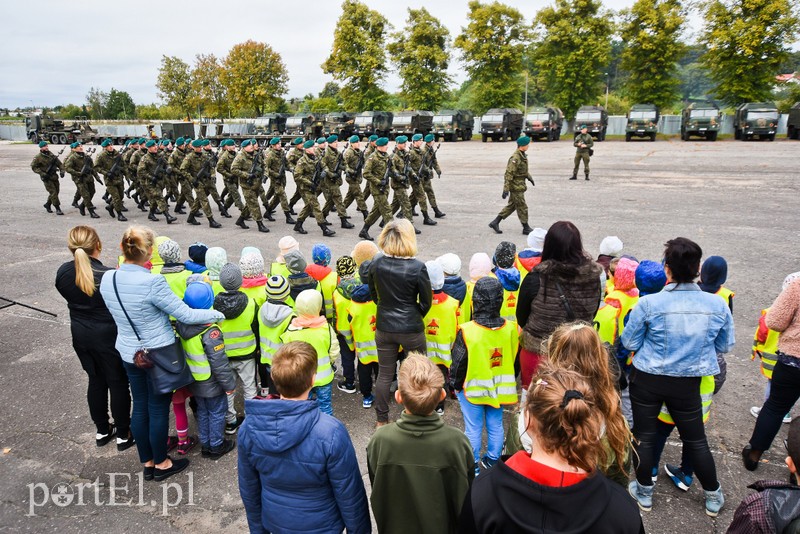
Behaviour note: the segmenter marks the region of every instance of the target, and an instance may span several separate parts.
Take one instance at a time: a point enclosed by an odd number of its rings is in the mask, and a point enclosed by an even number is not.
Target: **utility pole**
[[[526,70],[525,77],[525,93],[524,108],[524,112],[523,116],[524,118],[527,114],[528,94],[528,85],[529,75],[527,71]]]
[[[606,82],[605,101],[605,106],[604,106],[607,110],[608,106],[609,88],[609,74],[607,71],[605,74],[606,78]]]

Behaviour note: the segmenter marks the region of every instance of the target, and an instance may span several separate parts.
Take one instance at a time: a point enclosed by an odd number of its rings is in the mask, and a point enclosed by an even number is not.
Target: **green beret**
[[[206,139],[203,139],[202,141],[202,145],[203,147],[211,145],[210,144],[210,140]]]
[[[190,144],[193,140],[192,138],[188,137],[184,139],[184,143],[186,144]]]
[[[191,146],[195,148],[202,147],[202,140],[198,139],[191,141]]]
[[[252,141],[249,139],[247,139],[242,141],[241,146],[243,148],[248,146],[252,144]]]
[[[321,137],[316,140],[316,144],[323,144],[327,142],[326,138],[325,137]]]
[[[412,142],[420,141],[423,140],[423,135],[418,133],[419,134],[414,134],[412,138]]]
[[[402,136],[398,136],[395,140],[396,144],[403,144],[407,143],[408,139],[407,136],[401,135]]]
[[[146,143],[147,139],[143,137],[142,137],[138,139],[138,144],[142,144]]]
[[[368,139],[370,142],[377,141],[377,140],[379,137],[378,135],[372,134],[374,135],[370,135]]]
[[[74,149],[82,145],[83,144],[77,141],[75,142],[73,142],[70,146],[71,149]]]
[[[46,141],[41,141],[38,143],[38,147],[41,148],[48,146],[48,142]]]
[[[526,136],[522,136],[517,139],[517,145],[521,147],[526,146],[530,143],[531,139],[530,137]]]
[[[314,147],[315,143],[315,141],[313,140],[309,140],[304,142],[303,147],[304,149],[308,149]]]
[[[579,129],[586,129],[587,127],[587,125],[586,124],[582,124]]]
[[[168,139],[163,139],[160,144],[165,147],[169,145],[171,141]]]
[[[257,139],[253,138],[251,138],[250,141],[251,144],[255,146],[259,146]]]
[[[434,141],[435,141],[435,136],[432,134],[427,134],[424,138],[424,142],[427,143]]]
[[[132,144],[133,140],[129,140],[131,139],[127,140],[126,140],[123,146],[127,147],[128,146]]]
[[[153,140],[149,140],[145,143],[145,147],[148,148],[152,147],[157,145],[157,142]]]
[[[357,143],[361,140],[359,136],[355,135],[354,135],[349,138],[349,142],[352,143]]]
[[[185,141],[183,137],[178,137],[175,142],[175,146],[181,146],[185,144]]]
[[[388,145],[389,140],[385,137],[381,137],[381,138],[376,139],[376,146],[384,146]]]
[[[269,145],[272,146],[280,144],[281,140],[280,137],[274,137],[270,140]]]
[[[292,145],[297,145],[305,143],[302,137],[297,137],[292,141]]]
[[[220,145],[221,146],[225,147],[228,146],[235,146],[235,141],[232,139],[224,139]]]
[[[101,142],[100,146],[104,148],[108,146],[113,144],[112,140],[110,138],[106,138]]]
[[[333,134],[329,136],[326,141],[329,143],[338,142],[338,136],[334,134]]]

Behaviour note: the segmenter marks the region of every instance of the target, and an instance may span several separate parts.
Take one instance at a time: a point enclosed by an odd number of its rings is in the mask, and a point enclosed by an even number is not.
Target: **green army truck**
[[[25,118],[26,128],[26,136],[33,144],[43,140],[56,144],[68,144],[78,141],[84,143],[94,142],[98,143],[102,140],[97,131],[90,126],[87,116],[77,116],[71,124],[67,124],[62,120],[56,119],[50,115],[30,114]]]
[[[800,139],[800,102],[798,102],[793,105],[788,114],[787,127],[787,137],[790,139]]]
[[[432,133],[436,136],[437,140],[441,139],[447,142],[452,142],[460,140],[468,141],[472,139],[474,124],[474,117],[471,111],[460,109],[456,110],[444,109],[435,114],[433,118],[433,129]]]
[[[431,132],[433,128],[433,118],[434,114],[430,111],[416,110],[410,111],[403,111],[395,113],[393,118],[392,125],[390,132],[390,140],[402,135],[410,137],[416,134],[420,134],[425,135]]]
[[[189,121],[182,121],[178,122],[161,122],[161,137],[164,139],[169,139],[173,141],[180,137],[187,138],[195,138],[195,130],[194,123]]]
[[[393,117],[393,113],[384,111],[364,111],[355,117],[354,129],[353,133],[363,139],[374,134],[380,137],[388,137],[392,127]]]
[[[287,120],[291,115],[287,113],[269,113],[255,119],[253,123],[254,127],[254,133],[258,135],[279,135],[284,133],[286,129],[286,124]]]
[[[550,141],[559,141],[563,122],[563,113],[558,107],[533,107],[528,112],[525,118],[525,124],[524,133],[533,140],[540,139],[544,139]]]
[[[354,134],[355,126],[355,114],[351,112],[331,112],[326,114],[323,123],[323,131],[325,135],[329,135],[334,134],[338,136],[340,140],[348,138]]]
[[[779,113],[777,108],[773,102],[762,102],[760,103],[745,103],[737,107],[734,117],[734,138],[740,140],[750,140],[757,135],[760,140],[766,139],[770,141],[774,141],[777,130],[779,119]]]
[[[688,105],[682,110],[681,119],[681,140],[688,141],[691,136],[702,137],[710,141],[716,141],[721,125],[721,115],[719,107],[713,102],[707,101],[703,102],[696,102]]]
[[[596,106],[581,106],[578,110],[575,117],[575,130],[574,134],[575,138],[580,132],[580,126],[585,125],[589,134],[598,141],[604,141],[606,137],[608,122],[608,114],[604,107],[598,105]]]
[[[284,134],[309,139],[322,135],[322,117],[312,113],[307,112],[296,114],[287,118],[285,128]],[[319,135],[315,135],[315,130],[318,130]]]
[[[660,115],[658,108],[652,104],[637,104],[633,105],[627,116],[625,140],[628,143],[634,136],[640,138],[648,138],[653,143],[656,139],[658,126]]]
[[[494,141],[504,141],[515,140],[519,138],[523,129],[523,113],[519,110],[515,108],[491,108],[481,117],[480,130],[482,142],[486,142],[490,138]]]

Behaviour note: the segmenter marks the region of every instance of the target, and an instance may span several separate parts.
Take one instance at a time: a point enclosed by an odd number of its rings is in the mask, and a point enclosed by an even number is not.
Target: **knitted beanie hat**
[[[599,248],[599,252],[601,255],[616,256],[622,252],[623,248],[623,242],[616,236],[606,236],[602,241]]]
[[[195,273],[186,278],[186,282],[187,288],[189,284],[197,283],[204,283],[211,286],[211,281],[207,274],[200,273]]]
[[[299,250],[292,250],[284,255],[284,259],[286,263],[287,268],[291,274],[296,274],[304,272],[307,266],[307,263],[302,254]]]
[[[249,246],[245,246],[244,248],[243,246],[240,256],[240,258],[246,255],[251,254],[257,254],[257,255],[262,257],[263,259],[263,256],[261,252],[257,247]]]
[[[190,308],[197,309],[209,309],[213,306],[214,300],[214,293],[212,289],[209,285],[201,283],[194,283],[187,286],[183,300]]]
[[[635,274],[639,263],[624,257],[618,261],[614,275],[614,288],[623,291],[627,291],[636,287]]]
[[[180,245],[176,242],[170,239],[167,239],[158,245],[158,252],[162,259],[166,263],[179,263],[181,258],[181,252]]]
[[[470,277],[472,280],[476,280],[491,273],[492,267],[492,262],[487,253],[480,252],[474,254],[471,258],[469,266]]]
[[[264,275],[264,259],[259,254],[250,253],[240,258],[239,265],[243,278],[255,278]]]
[[[352,257],[348,256],[343,256],[338,258],[336,264],[336,271],[338,276],[342,278],[352,277],[355,273],[356,269],[356,264]]]
[[[445,278],[443,269],[439,263],[435,261],[429,261],[425,263],[431,285],[432,290],[440,290],[444,285]]]
[[[194,262],[198,264],[204,265],[207,251],[208,247],[204,244],[200,242],[196,242],[189,246],[188,252],[190,259]]]
[[[497,247],[494,256],[494,262],[500,269],[508,269],[513,267],[516,256],[516,248],[515,244],[507,241],[501,241]]]
[[[299,242],[292,236],[284,236],[279,240],[278,244],[280,251],[280,253],[277,258],[278,262],[282,261],[286,253],[295,250],[299,250]]]
[[[312,259],[313,263],[318,265],[325,266],[329,266],[331,259],[331,250],[327,245],[319,243],[321,244],[315,244],[312,249]]]
[[[315,317],[320,315],[323,300],[320,292],[313,289],[308,289],[301,292],[298,296],[295,302],[295,310],[298,316],[308,316]]]
[[[456,276],[460,274],[461,268],[461,261],[458,255],[451,253],[446,253],[435,260],[442,267],[443,271],[446,276]]]
[[[534,251],[538,252],[542,252],[543,248],[544,240],[547,234],[547,230],[538,227],[533,229],[533,231],[528,234],[527,238],[527,242],[528,248]]]
[[[276,301],[283,301],[290,296],[290,287],[287,279],[280,275],[273,275],[268,278],[265,286],[267,298]]]
[[[219,275],[219,281],[222,287],[227,291],[233,291],[237,290],[241,287],[243,278],[240,268],[236,264],[228,263],[221,268]]]
[[[220,247],[210,247],[206,253],[206,266],[209,272],[209,275],[212,280],[218,280],[219,273],[222,267],[227,263],[227,254],[225,249]]]
[[[782,290],[786,290],[788,286],[796,280],[800,278],[800,271],[789,274],[786,278],[785,278],[782,286]]]
[[[378,253],[378,247],[373,241],[363,240],[356,244],[351,254],[352,257],[356,263],[359,266],[366,261],[372,259]]]

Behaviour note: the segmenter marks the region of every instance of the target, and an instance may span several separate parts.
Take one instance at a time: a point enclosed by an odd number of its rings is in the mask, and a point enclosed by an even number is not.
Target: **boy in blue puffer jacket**
[[[494,266],[493,272],[502,285],[504,294],[502,306],[500,312],[501,317],[506,320],[516,324],[517,320],[516,315],[517,302],[521,280],[520,272],[514,265],[516,258],[516,245],[508,241],[504,241],[499,243],[492,259]]]

